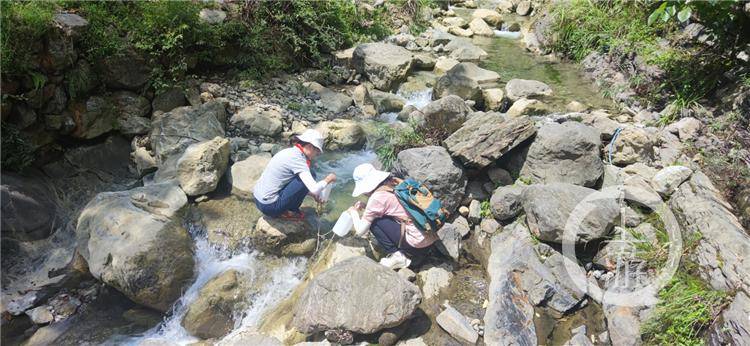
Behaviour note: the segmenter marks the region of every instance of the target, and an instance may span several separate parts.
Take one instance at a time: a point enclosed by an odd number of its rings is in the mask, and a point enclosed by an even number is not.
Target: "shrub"
[[[414,125],[410,124],[404,127],[395,128],[383,123],[377,130],[377,136],[385,142],[376,149],[376,154],[384,169],[390,169],[395,161],[399,152],[406,149],[422,146],[426,144],[425,138],[416,130]]]
[[[33,148],[22,134],[16,127],[9,124],[3,123],[0,126],[2,133],[1,140],[2,140],[0,153],[2,166],[2,170],[9,170],[18,172],[21,171],[30,165],[33,161]]]
[[[1,62],[3,74],[12,75],[19,75],[33,67],[31,58],[34,52],[35,45],[39,45],[43,38],[50,28],[55,10],[55,3],[43,1],[27,1],[23,2],[1,1],[0,6],[0,13],[2,32],[0,36],[2,57]]]

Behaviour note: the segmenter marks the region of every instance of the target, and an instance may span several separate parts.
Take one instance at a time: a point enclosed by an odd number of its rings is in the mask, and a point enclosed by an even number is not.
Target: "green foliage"
[[[33,67],[31,56],[35,53],[35,49],[39,48],[43,37],[50,29],[55,9],[55,3],[44,1],[1,1],[0,6],[0,17],[2,30],[0,50],[2,54],[1,62],[3,74],[10,75],[21,75]]]
[[[0,146],[3,150],[0,150],[1,161],[3,170],[9,170],[18,172],[29,166],[33,161],[33,148],[22,134],[16,127],[2,122],[1,129],[2,133]]]
[[[716,318],[727,300],[727,293],[712,290],[697,278],[684,273],[679,273],[659,293],[659,302],[655,308],[652,315],[642,326],[642,334],[646,345],[703,345],[704,341],[701,336]]]
[[[395,128],[387,124],[383,124],[377,128],[377,136],[385,142],[375,150],[379,160],[385,169],[390,169],[395,161],[399,152],[406,149],[425,145],[425,139],[412,123],[405,127]]]
[[[489,218],[493,217],[492,214],[490,202],[489,200],[486,200],[481,202],[481,212],[480,214],[482,218]]]

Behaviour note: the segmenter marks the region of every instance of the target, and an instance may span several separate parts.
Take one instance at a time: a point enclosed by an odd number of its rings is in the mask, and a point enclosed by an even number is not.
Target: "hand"
[[[329,184],[330,184],[336,181],[336,175],[334,173],[330,173],[323,179]]]
[[[358,201],[354,204],[353,208],[356,210],[361,210],[365,208],[365,204],[361,201]]]

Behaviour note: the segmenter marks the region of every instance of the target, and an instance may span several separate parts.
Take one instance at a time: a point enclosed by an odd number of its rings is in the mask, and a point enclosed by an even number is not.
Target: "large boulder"
[[[57,211],[57,205],[55,197],[49,187],[40,179],[28,177],[23,177],[10,173],[3,172],[0,189],[2,209],[2,238],[24,241],[31,241],[46,238],[54,231]]]
[[[514,102],[513,103],[506,113],[510,117],[517,117],[525,115],[545,115],[551,112],[550,107],[546,104],[539,100],[522,98]]]
[[[166,113],[156,116],[152,120],[152,129],[150,133],[150,140],[154,155],[160,168],[171,160],[175,162],[189,145],[196,143],[211,140],[216,137],[224,137],[224,127],[223,123],[226,119],[226,112],[224,104],[218,101],[211,101],[197,107],[180,107]]]
[[[654,158],[654,149],[657,143],[657,135],[646,129],[633,126],[625,126],[614,140],[612,154],[612,163],[616,165],[622,166],[639,162],[643,162],[648,163]]]
[[[599,156],[601,143],[598,130],[577,122],[566,122],[562,124],[554,123],[544,124],[538,131],[534,140],[530,147],[523,167],[521,171],[522,176],[530,179],[532,183],[552,183],[556,182],[567,183],[589,187],[593,187],[603,175],[603,163]]]
[[[284,245],[301,242],[313,236],[311,225],[305,220],[300,221],[296,220],[287,220],[263,216],[259,218],[254,228],[249,237],[253,243],[255,247],[269,252],[280,253]]]
[[[148,99],[131,91],[115,91],[110,97],[110,101],[121,119],[136,117],[150,117],[151,105]]]
[[[404,107],[406,100],[402,97],[398,95],[392,93],[380,91],[376,89],[372,89],[374,90],[369,90],[369,96],[376,109],[379,113],[393,112],[397,112],[401,111]]]
[[[344,330],[364,334],[370,334],[386,328],[397,326],[409,318],[416,309],[421,300],[420,289],[394,272],[366,257],[361,256],[348,259],[321,273],[310,282],[294,308],[293,326],[303,333],[312,333],[329,330]]]
[[[184,153],[177,162],[177,179],[182,189],[189,196],[195,196],[204,194],[213,191],[226,170],[229,158],[229,140],[221,137],[217,137],[209,141],[193,144],[186,148]]]
[[[361,44],[355,49],[352,58],[352,63],[356,70],[366,76],[378,90],[389,91],[397,86],[397,84],[405,80],[408,73],[411,67],[413,58],[411,53],[407,50],[399,46],[385,43],[372,43],[368,44]]]
[[[334,113],[341,113],[347,110],[353,103],[353,99],[345,94],[334,91],[316,82],[308,82],[303,85],[315,93],[320,97],[319,104],[324,108]]]
[[[366,135],[364,130],[360,124],[356,121],[348,119],[337,119],[332,121],[327,121],[319,123],[316,128],[322,134],[325,139],[325,145],[327,149],[334,150],[341,150],[350,149],[354,150],[362,148],[366,142]]]
[[[433,95],[433,99],[438,99],[450,95],[456,95],[465,100],[473,100],[479,105],[483,105],[482,87],[492,87],[500,78],[499,74],[493,71],[482,69],[473,63],[465,62],[456,65],[452,68],[444,75],[439,78],[434,88]]]
[[[668,166],[657,172],[651,180],[651,184],[656,192],[660,194],[661,196],[666,197],[670,196],[678,187],[692,175],[692,169],[684,166]]]
[[[450,52],[449,57],[457,60],[461,62],[478,62],[488,56],[487,52],[472,43],[471,40],[464,38],[455,38],[445,45],[444,50]]]
[[[469,27],[475,35],[486,36],[494,36],[494,32],[492,28],[483,20],[479,18],[475,18],[469,23]]]
[[[424,117],[424,126],[431,129],[443,129],[446,133],[451,133],[461,127],[469,115],[472,111],[461,98],[455,95],[449,95],[428,103],[421,111]]]
[[[483,168],[493,163],[503,155],[535,134],[536,130],[533,122],[527,117],[519,117],[506,120],[498,113],[489,112],[471,117],[463,126],[446,139],[444,143],[451,155],[458,158],[466,165]]]
[[[272,109],[267,109],[256,106],[247,106],[232,116],[230,120],[231,124],[253,135],[272,137],[279,135],[283,130],[283,115],[278,110]]]
[[[505,85],[507,97],[511,100],[514,101],[524,98],[532,98],[552,95],[552,89],[545,83],[533,80],[516,79],[512,79]]]
[[[252,198],[253,189],[255,184],[260,177],[271,158],[271,155],[267,153],[262,153],[260,154],[252,155],[245,159],[235,163],[231,166],[230,173],[229,182],[232,186],[231,193],[238,196],[246,198]]]
[[[235,270],[231,269],[216,276],[206,283],[199,291],[197,299],[190,304],[181,324],[190,334],[203,339],[218,338],[227,334],[235,327],[235,313],[240,310],[245,301],[245,296],[247,289],[244,284],[242,274]]]
[[[76,138],[89,139],[97,137],[113,130],[117,127],[118,121],[118,114],[112,109],[110,100],[104,97],[98,96],[92,96],[84,102],[71,102],[69,106],[69,110],[75,123],[75,128],[71,135]]]
[[[461,166],[451,158],[449,154],[445,148],[436,146],[427,146],[424,147],[408,149],[400,152],[394,165],[394,170],[404,176],[413,178],[426,184],[434,195],[442,201],[446,209],[450,212],[456,211],[463,197],[467,181]]]
[[[540,240],[561,243],[566,240],[582,243],[607,236],[612,229],[619,216],[620,209],[618,196],[575,185],[563,183],[554,183],[545,185],[531,185],[525,189],[523,197],[523,206],[528,219],[529,228]],[[570,227],[569,234],[565,237],[566,226]]]
[[[115,288],[135,302],[163,312],[167,311],[182,294],[185,287],[192,280],[194,267],[193,242],[183,224],[181,211],[187,203],[187,197],[175,183],[161,183],[126,191],[100,193],[86,205],[79,217],[76,232],[79,252],[88,264],[89,270],[94,277]]]
[[[689,257],[697,264],[699,275],[715,289],[724,291],[739,290],[750,292],[750,260],[736,254],[745,254],[750,253],[750,237],[743,228],[736,217],[732,212],[732,207],[723,199],[722,195],[713,185],[707,176],[699,171],[695,171],[687,182],[682,183],[672,195],[668,203],[681,227],[683,237],[694,237],[696,233],[702,235],[697,245]]]
[[[472,18],[478,18],[484,20],[488,24],[492,26],[498,28],[502,23],[502,16],[496,11],[489,9],[478,9],[472,12]]]
[[[184,106],[188,105],[188,101],[185,96],[185,92],[180,88],[174,87],[162,91],[157,94],[154,98],[152,102],[152,106],[154,111],[159,111],[168,112],[178,107]]]

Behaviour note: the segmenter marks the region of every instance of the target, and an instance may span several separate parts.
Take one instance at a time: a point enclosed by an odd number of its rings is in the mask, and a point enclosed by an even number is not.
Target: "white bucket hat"
[[[319,131],[312,129],[307,129],[300,135],[296,136],[298,140],[304,142],[311,144],[323,153],[324,140],[323,136]]]
[[[353,197],[357,197],[364,193],[372,192],[380,183],[390,176],[390,173],[378,170],[371,164],[365,163],[366,164],[361,164],[356,167],[353,172],[353,178],[355,185],[352,195]]]

